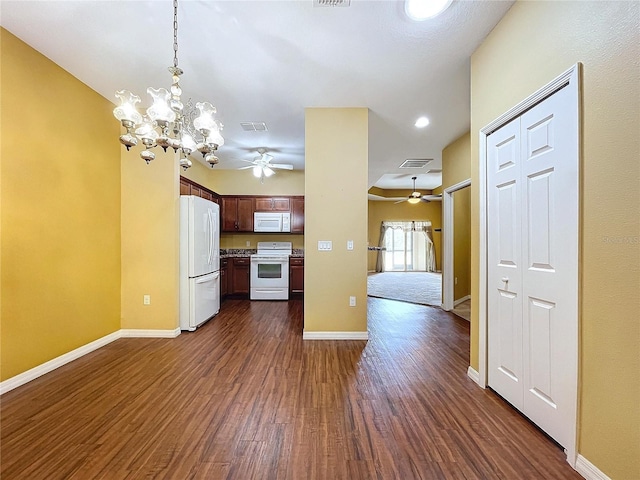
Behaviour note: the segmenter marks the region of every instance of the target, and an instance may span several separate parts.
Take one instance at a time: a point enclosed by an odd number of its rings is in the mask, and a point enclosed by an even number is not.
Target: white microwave
[[[290,232],[290,212],[282,213],[259,212],[254,212],[254,232]]]

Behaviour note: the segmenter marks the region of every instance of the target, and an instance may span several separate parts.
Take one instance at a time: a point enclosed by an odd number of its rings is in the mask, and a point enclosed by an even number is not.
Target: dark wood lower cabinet
[[[228,294],[228,277],[229,279],[228,270],[228,259],[220,259],[220,300],[222,301]]]
[[[231,295],[248,295],[250,286],[250,257],[237,257],[230,259],[229,265],[229,272],[230,274],[228,278],[229,283],[228,286],[228,293]]]
[[[296,258],[290,258],[289,267],[289,288],[290,294],[302,294],[304,291],[304,258],[294,257]]]

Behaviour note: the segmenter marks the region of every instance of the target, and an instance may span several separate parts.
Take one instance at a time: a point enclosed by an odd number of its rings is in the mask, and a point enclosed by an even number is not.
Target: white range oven
[[[292,253],[292,242],[258,242],[256,254],[251,255],[250,278],[250,300],[287,300],[289,297],[289,258]]]

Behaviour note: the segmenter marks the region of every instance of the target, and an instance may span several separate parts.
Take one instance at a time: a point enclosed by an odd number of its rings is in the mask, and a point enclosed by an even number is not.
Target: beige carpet
[[[369,296],[433,306],[441,306],[441,274],[437,273],[417,272],[386,272],[382,273],[373,273],[368,275],[368,294]]]
[[[463,302],[459,303],[451,312],[464,319],[470,322],[471,306],[471,300],[469,299]]]

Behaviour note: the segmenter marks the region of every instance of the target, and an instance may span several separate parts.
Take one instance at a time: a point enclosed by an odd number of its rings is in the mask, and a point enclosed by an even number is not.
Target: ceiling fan
[[[417,176],[412,176],[413,184],[413,190],[411,194],[405,199],[400,200],[394,203],[401,203],[406,201],[412,204],[416,204],[422,201],[428,203],[432,201],[441,201],[442,197],[441,195],[423,195],[416,190],[416,182]]]
[[[274,156],[268,154],[264,149],[258,149],[259,156],[253,159],[253,161],[243,160],[242,161],[253,164],[248,166],[242,167],[239,169],[252,169],[255,177],[261,179],[262,183],[265,177],[270,177],[275,174],[274,168],[275,169],[293,170],[293,165],[289,164],[278,164],[270,163]]]

